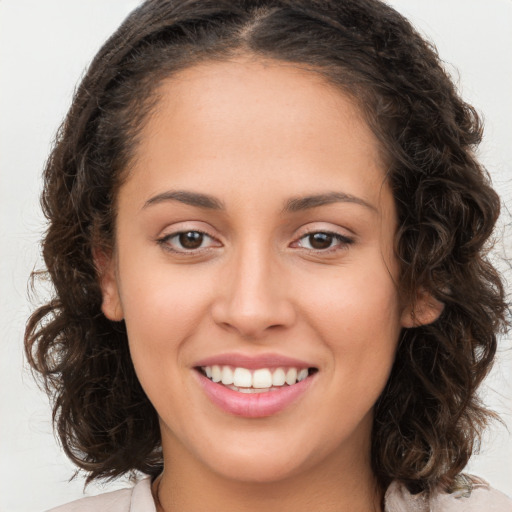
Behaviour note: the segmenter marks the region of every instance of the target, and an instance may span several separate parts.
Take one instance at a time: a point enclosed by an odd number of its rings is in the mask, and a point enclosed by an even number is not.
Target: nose
[[[285,274],[275,259],[264,249],[254,245],[238,252],[226,265],[212,309],[212,315],[215,322],[224,329],[235,332],[244,339],[259,340],[263,339],[269,332],[290,327],[295,321],[295,312],[293,304],[289,297]]]

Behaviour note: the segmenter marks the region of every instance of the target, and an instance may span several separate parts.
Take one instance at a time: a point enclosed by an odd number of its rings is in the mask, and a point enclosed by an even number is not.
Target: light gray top
[[[504,494],[490,487],[485,481],[478,479],[456,492],[449,494],[443,492],[433,493],[429,500],[424,494],[411,495],[403,485],[396,482],[392,483],[385,494],[385,512],[512,512],[512,500]],[[49,512],[156,512],[155,504],[152,496],[150,478],[144,478],[131,488],[124,489],[106,493],[96,496],[83,498],[50,510]]]

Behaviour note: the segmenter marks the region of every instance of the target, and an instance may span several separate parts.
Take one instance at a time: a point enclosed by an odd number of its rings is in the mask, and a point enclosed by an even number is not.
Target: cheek
[[[144,273],[143,279],[134,272],[125,271],[121,295],[121,299],[132,357],[136,366],[164,365],[171,355],[174,360],[179,356],[182,345],[207,315],[212,298],[211,278],[197,270],[193,276],[189,270],[168,266],[164,268],[155,266],[153,271],[148,268]]]
[[[153,271],[145,270],[143,279],[129,277],[124,279],[121,295],[131,357],[139,382],[160,416],[173,418],[175,410],[186,410],[189,406],[187,395],[184,391],[187,381],[187,372],[185,362],[188,343],[194,336],[207,314],[211,298],[211,288],[206,277],[197,274],[194,278],[183,269],[161,268],[154,267]],[[136,275],[125,272],[125,276]]]
[[[399,332],[400,324],[400,310],[397,289],[384,265],[367,264],[369,265],[349,265],[345,268],[340,268],[323,278],[319,279],[314,276],[305,283],[303,296],[308,297],[303,306],[309,315],[317,318],[320,326],[321,324],[333,334],[338,333],[335,337],[353,339],[371,332],[378,337],[386,337],[391,334]]]
[[[384,385],[392,365],[401,328],[398,295],[394,284],[384,265],[375,265],[349,266],[345,269],[340,269],[335,278],[324,280],[322,286],[310,282],[308,301],[304,305],[305,314],[320,335],[324,345],[328,347],[332,359],[330,365],[335,371],[337,376],[351,382],[351,386],[363,388],[374,385],[376,390]]]

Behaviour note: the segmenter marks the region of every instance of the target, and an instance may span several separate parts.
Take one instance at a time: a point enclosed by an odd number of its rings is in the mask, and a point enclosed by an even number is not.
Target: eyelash
[[[296,244],[303,240],[308,238],[314,235],[327,235],[328,237],[332,237],[332,242],[336,241],[339,243],[334,246],[330,246],[324,249],[319,249],[303,247],[301,248],[309,252],[317,254],[320,253],[324,254],[346,249],[350,245],[354,243],[353,239],[335,232],[320,230],[316,230],[304,234],[295,242],[292,244]]]
[[[172,247],[171,242],[174,238],[179,240],[180,236],[188,234],[202,235],[201,246],[206,236],[213,241],[216,239],[204,231],[191,229],[175,232],[158,238],[156,241],[165,251],[183,255],[193,255],[210,249],[213,247],[200,247],[188,249],[186,248],[176,249]],[[315,235],[325,235],[332,238],[331,242],[336,241],[339,243],[334,246],[331,245],[324,249],[319,249],[304,247],[300,247],[304,250],[315,254],[337,252],[335,251],[346,249],[348,245],[353,244],[354,240],[348,237],[335,232],[318,230],[309,232],[304,234],[290,245],[293,246],[301,241]]]
[[[212,241],[216,239],[204,231],[194,229],[190,229],[176,232],[163,236],[155,241],[166,251],[178,254],[187,255],[197,254],[197,252],[202,251],[208,250],[212,247],[200,247],[193,249],[181,248],[183,249],[174,249],[171,244],[172,240],[181,236],[192,233],[201,235],[203,238],[201,244],[204,240],[204,236],[212,240]]]

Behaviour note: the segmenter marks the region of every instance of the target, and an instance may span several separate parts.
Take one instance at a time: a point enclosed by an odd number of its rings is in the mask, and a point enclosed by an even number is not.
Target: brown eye
[[[219,242],[211,236],[200,231],[194,230],[182,231],[167,235],[157,240],[157,243],[162,246],[163,249],[174,253],[188,254],[194,254],[199,251],[222,246]]]
[[[313,249],[321,250],[328,249],[332,245],[334,238],[333,234],[325,233],[314,233],[309,235],[308,234],[308,238],[309,246]]]
[[[298,241],[293,244],[296,246],[310,251],[331,252],[341,249],[346,249],[349,245],[353,243],[353,239],[347,237],[338,233],[330,232],[312,232],[301,237]]]
[[[178,238],[179,244],[185,249],[196,249],[201,247],[204,238],[204,234],[200,232],[196,231],[189,231],[178,234]]]

